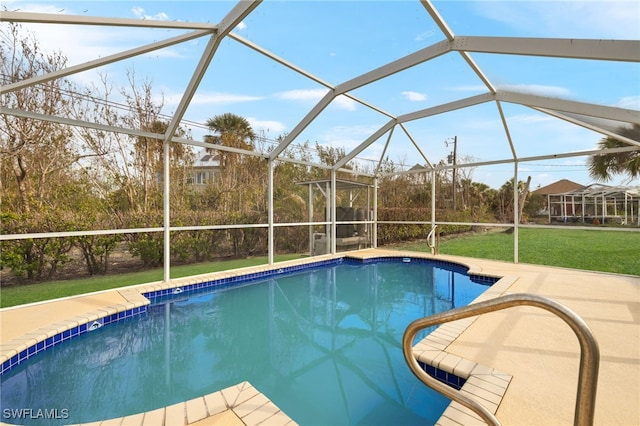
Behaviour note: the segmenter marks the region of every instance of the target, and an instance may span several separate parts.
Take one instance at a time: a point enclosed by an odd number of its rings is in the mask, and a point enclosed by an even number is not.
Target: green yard
[[[601,231],[540,228],[538,229],[524,228],[519,230],[519,263],[527,263],[624,274],[640,275],[640,232]],[[441,241],[439,253],[506,261],[513,262],[514,242],[513,234],[504,232],[488,232],[484,233],[470,234]],[[431,251],[424,243],[409,243],[395,246],[393,248],[417,251]]]
[[[96,276],[82,279],[46,282],[19,286],[2,287],[0,291],[0,307],[6,307],[92,292],[133,285],[159,281],[163,279],[163,269],[154,269],[148,271],[101,276]],[[267,257],[257,257],[248,259],[229,260],[171,267],[171,277],[176,278],[258,265],[267,263]],[[299,258],[301,255],[283,255],[275,256],[275,261],[284,261]]]
[[[640,275],[640,233],[634,232],[576,230],[565,229],[541,229],[519,229],[519,263],[527,263],[635,275]],[[6,307],[120,287],[162,280],[163,271],[158,269],[148,271],[26,285],[3,287],[0,293],[0,307]],[[440,253],[447,254],[506,261],[513,262],[513,234],[502,232],[486,232],[461,236],[444,240],[440,246]],[[267,262],[266,257],[258,257],[250,259],[232,260],[172,267],[172,278],[176,278],[186,276],[263,264]],[[423,242],[393,245],[394,249],[428,252],[430,248]],[[300,255],[277,255],[275,261],[281,261],[299,258]]]

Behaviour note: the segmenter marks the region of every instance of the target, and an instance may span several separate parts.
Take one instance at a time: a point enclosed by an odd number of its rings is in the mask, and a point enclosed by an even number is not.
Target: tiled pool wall
[[[153,305],[159,304],[178,298],[186,298],[194,294],[214,289],[221,289],[244,285],[271,277],[290,274],[312,269],[343,264],[360,264],[402,262],[409,262],[426,263],[467,274],[468,268],[457,263],[437,259],[400,256],[391,256],[375,257],[362,259],[345,256],[337,258],[287,266],[277,267],[247,274],[221,278],[146,292],[141,293]],[[12,369],[39,353],[65,341],[79,336],[115,322],[126,320],[146,314],[148,305],[144,305],[112,314],[75,326],[39,341],[2,362],[0,375],[4,375]],[[464,379],[434,367],[424,364],[424,370],[433,377],[459,389],[464,383]],[[494,283],[500,278],[469,274],[473,281],[489,285]]]
[[[446,384],[455,389],[460,390],[467,380],[454,374],[425,363],[418,361],[419,366],[430,376],[445,384]]]
[[[249,284],[256,281],[260,281],[272,277],[285,275],[300,272],[306,270],[341,264],[345,263],[345,258],[337,258],[335,259],[325,260],[296,265],[279,267],[257,272],[205,281],[174,287],[142,293],[152,304],[150,305],[161,304],[169,300],[175,300],[176,297],[183,298],[187,298],[195,294],[213,289],[224,289]]]
[[[151,305],[159,304],[178,298],[187,298],[193,295],[213,289],[223,289],[248,284],[276,276],[281,276],[317,268],[346,264],[367,264],[376,263],[411,262],[435,265],[463,274],[468,274],[468,268],[457,263],[441,260],[394,256],[376,257],[362,259],[345,256],[338,258],[270,269],[253,273],[204,281],[190,284],[142,293],[151,303]],[[469,274],[472,281],[486,285],[491,285],[497,281],[499,277],[484,276]]]
[[[426,263],[445,268],[449,270],[463,274],[467,274],[473,282],[490,286],[492,285],[502,278],[498,276],[484,275],[469,273],[469,268],[468,267],[455,262],[440,259],[400,256],[385,256],[383,257],[374,257],[361,259],[346,258],[349,260],[355,260],[359,263],[365,263],[363,264],[374,263],[397,262],[405,262]]]
[[[75,326],[42,340],[12,356],[3,362],[0,371],[0,375],[3,375],[15,367],[41,352],[63,342],[113,323],[139,317],[147,312],[147,306],[140,306],[102,317],[92,321]]]

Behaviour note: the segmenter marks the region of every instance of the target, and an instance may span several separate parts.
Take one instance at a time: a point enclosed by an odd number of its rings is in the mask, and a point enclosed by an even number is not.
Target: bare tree
[[[52,185],[59,185],[68,179],[70,167],[82,157],[71,142],[72,134],[70,127],[47,121],[41,121],[4,113],[0,118],[0,159],[2,163],[2,187],[3,193],[10,188],[15,195],[12,199],[12,207],[28,214],[33,208],[47,202],[55,193],[52,189]],[[67,60],[62,54],[57,52],[50,54],[42,52],[37,41],[32,34],[24,32],[19,25],[11,23],[2,28],[0,42],[0,61],[2,85],[10,84],[55,71],[64,68]],[[3,107],[53,116],[68,117],[75,100],[70,94],[74,89],[73,85],[66,79],[59,79],[34,85],[14,91],[3,92],[0,97]]]

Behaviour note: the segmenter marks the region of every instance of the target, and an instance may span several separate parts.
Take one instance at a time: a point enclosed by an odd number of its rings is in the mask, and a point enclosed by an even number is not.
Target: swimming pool
[[[473,282],[461,267],[408,259],[395,259],[387,262],[365,263],[347,260],[325,267],[311,267],[296,273],[282,274],[225,288],[199,290],[191,294],[166,295],[155,299],[146,314],[87,333],[37,354],[27,362],[12,369],[2,377],[2,409],[22,408],[66,410],[66,418],[57,420],[60,424],[94,421],[153,409],[196,397],[248,380],[299,424],[389,424],[435,423],[449,401],[434,393],[415,379],[404,362],[400,344],[405,326],[416,318],[467,304],[487,288],[483,285]],[[38,419],[34,424],[56,424],[56,420]]]

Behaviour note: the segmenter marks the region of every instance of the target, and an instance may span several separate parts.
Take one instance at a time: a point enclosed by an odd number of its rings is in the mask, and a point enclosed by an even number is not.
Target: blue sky
[[[337,85],[384,64],[443,40],[444,36],[418,1],[281,1],[266,0],[233,32],[255,43],[330,84]],[[222,43],[184,118],[199,124],[220,113],[231,112],[245,117],[270,139],[291,131],[327,91],[324,87],[270,60],[229,38]],[[620,39],[640,40],[640,1],[432,1],[454,35]],[[470,55],[497,88],[640,110],[640,64],[485,54]],[[453,52],[352,92],[357,97],[396,116],[487,91],[458,53]],[[509,158],[511,154],[495,104],[489,103],[405,124],[431,162],[443,160],[452,149],[443,142],[457,136],[459,157],[487,161]],[[8,10],[217,23],[236,5],[232,1],[54,1],[48,2],[3,1]],[[184,31],[24,24],[36,34],[45,50],[62,50],[72,65],[183,33]],[[125,85],[127,69],[134,69],[138,79],[148,78],[164,103],[164,113],[173,113],[208,40],[203,38],[99,69],[113,81]],[[518,105],[502,103],[519,158],[593,149],[601,135]],[[342,97],[333,102],[295,141],[343,147],[348,152],[388,121],[387,117]],[[519,174],[521,181],[531,174],[534,188],[565,178],[584,184],[593,182],[586,173],[585,158],[577,158],[521,164]],[[410,166],[422,160],[407,138],[397,130],[386,153],[391,160]],[[497,188],[513,174],[512,164],[474,168],[472,178]],[[377,160],[382,153],[386,136],[364,151],[358,158]],[[96,80],[96,71],[88,71],[73,78],[83,84]],[[197,139],[207,132],[194,126],[192,133]],[[618,179],[610,184],[624,183]]]

